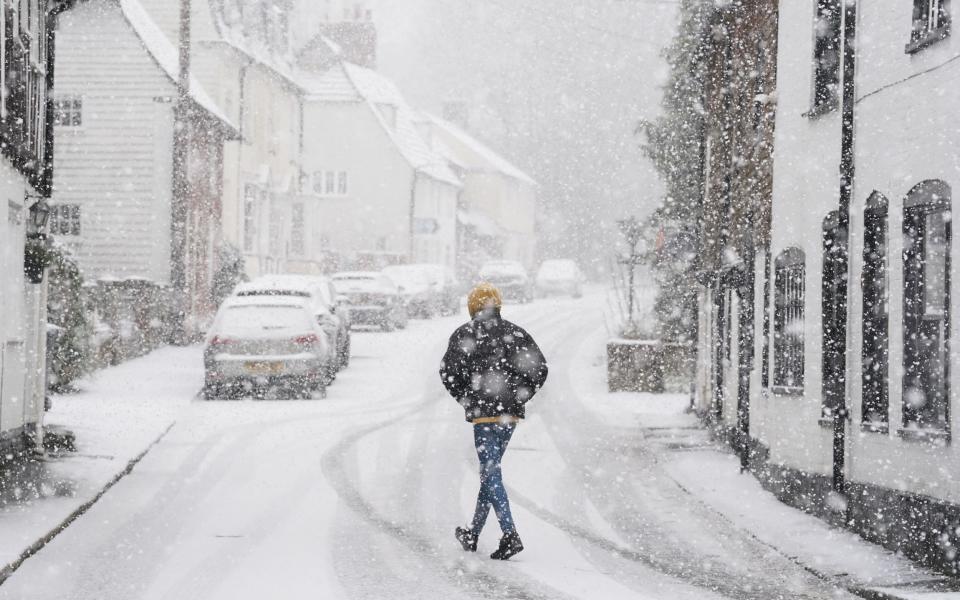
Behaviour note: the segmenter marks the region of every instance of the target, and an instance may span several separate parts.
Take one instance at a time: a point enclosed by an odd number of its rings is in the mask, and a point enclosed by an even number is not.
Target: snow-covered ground
[[[0,585],[0,599],[441,598],[459,597],[506,598],[772,599],[853,597],[848,588],[882,587],[901,591],[904,584],[933,578],[902,559],[781,504],[744,474],[730,453],[710,440],[685,410],[689,399],[680,395],[606,394],[604,387],[602,295],[594,294],[580,300],[552,299],[503,311],[537,337],[551,364],[550,378],[512,441],[503,466],[518,528],[528,549],[507,563],[488,560],[499,535],[492,515],[475,555],[464,554],[452,536],[454,526],[467,522],[478,486],[471,433],[459,406],[445,394],[437,375],[438,361],[457,318],[413,322],[405,332],[354,334],[354,360],[321,401],[203,401],[195,398],[203,377],[197,348],[167,349],[97,375],[79,395],[57,398],[49,421],[75,430],[80,453],[48,464],[49,497],[7,505],[0,513],[0,558],[8,563],[78,507],[149,446],[141,461],[94,505]]]

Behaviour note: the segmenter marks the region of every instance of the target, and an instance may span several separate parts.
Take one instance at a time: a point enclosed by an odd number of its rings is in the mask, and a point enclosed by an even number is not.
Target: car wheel
[[[221,394],[220,385],[213,383],[209,383],[204,386],[203,393],[203,398],[208,401],[215,400],[219,399]]]

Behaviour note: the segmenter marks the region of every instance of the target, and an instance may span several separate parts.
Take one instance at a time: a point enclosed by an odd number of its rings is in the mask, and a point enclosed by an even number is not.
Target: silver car
[[[325,396],[327,376],[325,372],[332,359],[332,350],[325,333],[313,315],[308,302],[301,298],[278,296],[229,297],[221,307],[208,334],[204,351],[205,375],[205,398],[212,399],[225,395],[245,395],[250,393],[260,397],[273,388],[301,397],[310,398],[315,391]]]

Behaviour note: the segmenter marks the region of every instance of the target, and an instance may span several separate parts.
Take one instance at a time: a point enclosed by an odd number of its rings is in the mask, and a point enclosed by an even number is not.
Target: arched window
[[[805,257],[803,251],[798,248],[790,248],[783,251],[775,260],[774,293],[774,363],[772,388],[776,393],[799,394],[803,392],[804,380],[804,310],[805,288]]]
[[[940,181],[926,181],[916,186],[907,196],[904,203],[903,233],[904,237],[903,266],[903,337],[904,341],[903,418],[905,428],[949,432],[949,374],[951,193],[948,185]]]
[[[888,201],[883,195],[875,192],[868,198],[864,214],[864,232],[863,265],[861,277],[862,303],[862,423],[869,428],[885,429],[888,422],[889,323],[888,288]]]

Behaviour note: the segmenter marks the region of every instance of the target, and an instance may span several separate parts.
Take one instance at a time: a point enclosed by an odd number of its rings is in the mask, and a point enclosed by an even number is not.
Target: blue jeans
[[[474,439],[480,466],[480,488],[471,529],[474,534],[479,535],[485,523],[491,506],[494,508],[500,527],[504,534],[513,533],[515,529],[505,488],[503,482],[501,470],[501,461],[515,429],[515,424],[475,424],[474,429]]]

